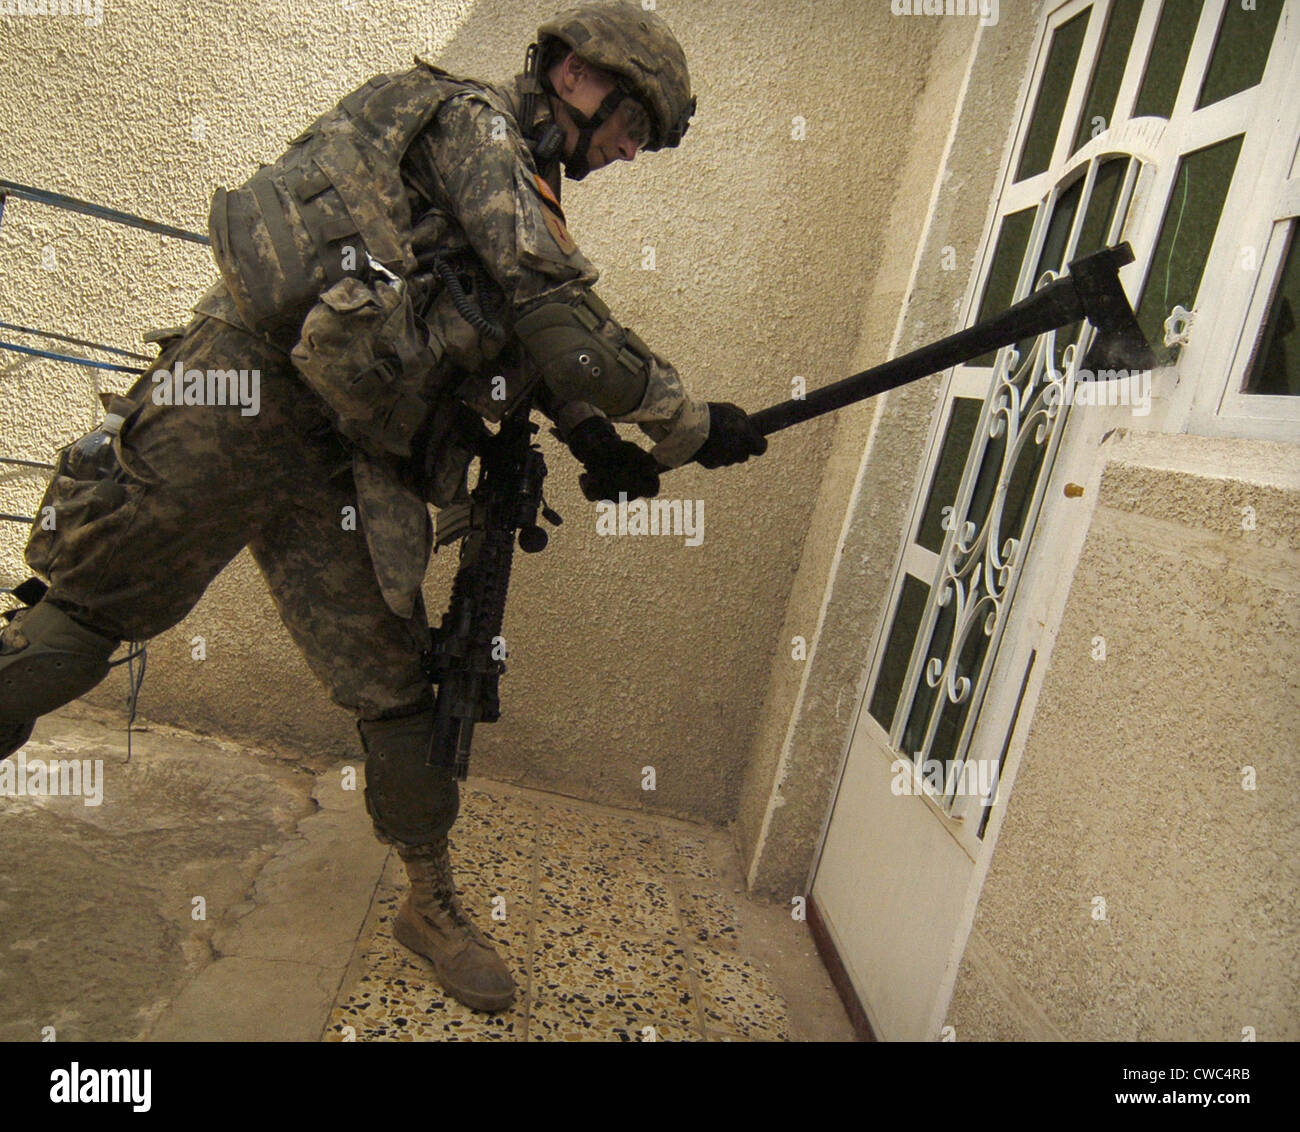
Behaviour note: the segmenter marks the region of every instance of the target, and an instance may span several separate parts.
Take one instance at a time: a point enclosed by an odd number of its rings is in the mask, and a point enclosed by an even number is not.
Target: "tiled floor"
[[[389,858],[347,979],[326,1028],[325,1040],[516,1040],[520,1041],[787,1040],[792,1036],[789,1004],[767,972],[739,952],[740,911],[716,862],[727,853],[725,834],[666,819],[650,818],[484,782],[465,791],[461,818],[452,833],[452,858],[461,902],[510,965],[520,989],[512,1009],[493,1015],[471,1011],[442,994],[430,963],[393,941],[390,926],[406,887],[404,869],[395,852]]]
[[[465,908],[500,947],[520,989],[512,1010],[493,1015],[471,1011],[443,996],[430,963],[392,941],[390,924],[408,885],[400,858],[374,838],[361,787],[332,761],[318,766],[246,745],[139,721],[129,762],[119,712],[77,702],[41,719],[23,758],[45,760],[70,756],[102,762],[102,798],[0,796],[0,1040],[39,1040],[53,1026],[60,1040],[133,1041],[312,1042],[322,1040],[852,1040],[853,1034],[804,923],[792,920],[790,907],[749,898],[740,860],[729,831],[477,779],[463,787],[461,815],[452,833],[453,864]]]

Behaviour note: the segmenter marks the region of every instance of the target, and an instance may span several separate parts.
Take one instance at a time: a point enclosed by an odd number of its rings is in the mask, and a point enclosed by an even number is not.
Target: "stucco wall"
[[[932,183],[960,45],[952,46],[929,102],[917,100],[943,22],[891,18],[887,5],[842,0],[721,5],[683,0],[657,4],[688,48],[701,108],[683,148],[595,174],[565,196],[572,229],[585,252],[605,269],[601,292],[620,317],[677,366],[697,396],[756,408],[787,397],[795,374],[818,386],[879,355],[902,288],[890,201],[909,198],[913,224]],[[505,633],[513,659],[503,686],[505,718],[477,735],[476,772],[591,798],[717,820],[734,817],[772,667],[790,656],[784,615],[815,505],[823,564],[841,506],[834,491],[818,504],[831,427],[808,425],[775,441],[766,460],[738,470],[681,470],[665,480],[665,494],[705,501],[704,545],[686,548],[681,538],[600,539],[568,455],[546,438],[553,474],[547,495],[567,520],[544,555],[519,561]],[[180,8],[164,2],[105,3],[101,26],[73,17],[0,20],[0,102],[5,108],[0,175],[203,231],[211,189],[237,183],[342,94],[376,71],[406,67],[414,51],[492,79],[515,73],[533,29],[555,3],[210,4]],[[315,683],[282,629],[251,560],[243,554],[218,578],[187,620],[152,643],[142,714],[196,728],[356,756],[352,724]],[[132,347],[142,328],[179,323],[213,275],[205,249],[11,200],[0,229],[0,308],[6,320]],[[8,356],[0,423],[3,453],[42,459],[97,418],[91,379],[79,370]],[[0,471],[0,507],[32,513],[44,481],[35,473]],[[0,580],[20,580],[23,531],[0,527]],[[437,557],[425,595],[432,613],[441,609],[454,561]],[[124,678],[116,673],[91,698],[120,704]],[[851,441],[832,463],[842,483],[855,461]],[[983,211],[980,195],[961,256],[970,257]],[[644,765],[657,768],[656,792],[640,789]],[[206,660],[191,660],[190,639],[205,637]],[[646,246],[655,248],[656,270],[642,270]],[[805,119],[806,139],[791,136],[795,117]],[[42,248],[54,249],[54,270],[42,267]],[[927,146],[910,165],[906,146]]]
[[[1118,445],[1103,475],[1100,493],[947,1014],[959,1040],[1240,1041],[1249,1026],[1259,1040],[1295,1040],[1300,1033],[1300,916],[1295,897],[1300,881],[1300,824],[1294,804],[1295,737],[1300,731],[1295,673],[1300,660],[1300,455],[1295,447],[1238,440],[1136,435]]]
[[[916,477],[921,469],[942,376],[900,388],[835,416],[832,449],[782,634],[784,652],[772,670],[763,722],[742,795],[738,826],[753,888],[782,900],[804,893],[861,697],[875,633],[884,613]],[[1018,105],[1036,25],[1038,5],[1003,5],[998,23],[980,30],[972,19],[898,19],[907,34],[938,36],[904,151],[911,159],[889,208],[883,262],[869,305],[862,308],[863,328],[854,367],[860,369],[958,330],[958,318],[995,196],[1010,136],[1011,108]],[[808,640],[807,660],[794,661],[788,641],[798,633]]]

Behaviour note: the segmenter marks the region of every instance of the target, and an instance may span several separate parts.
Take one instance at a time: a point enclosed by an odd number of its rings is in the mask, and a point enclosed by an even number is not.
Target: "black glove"
[[[709,402],[710,424],[708,437],[693,459],[706,468],[713,469],[745,461],[751,456],[763,455],[767,448],[767,440],[753,425],[748,414],[734,404]]]
[[[631,442],[621,439],[612,424],[604,417],[593,416],[585,419],[571,430],[567,442],[574,455],[587,469],[578,480],[588,501],[615,500],[623,492],[630,499],[655,496],[659,490],[658,462],[648,452]]]

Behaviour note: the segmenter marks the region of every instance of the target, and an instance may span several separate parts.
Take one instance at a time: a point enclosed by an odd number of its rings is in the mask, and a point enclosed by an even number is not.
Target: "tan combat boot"
[[[412,888],[395,917],[392,934],[402,944],[432,961],[445,992],[472,1009],[495,1011],[509,1007],[515,995],[515,985],[508,968],[481,931],[471,922],[456,898],[446,838],[435,844],[401,852]]]

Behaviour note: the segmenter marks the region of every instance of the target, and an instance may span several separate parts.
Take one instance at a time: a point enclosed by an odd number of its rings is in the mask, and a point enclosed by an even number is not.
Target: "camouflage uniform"
[[[160,357],[154,370],[169,370],[179,358],[184,369],[259,369],[261,376],[261,413],[245,417],[238,406],[155,405],[148,374],[130,392],[139,407],[127,421],[118,444],[126,499],[103,514],[80,506],[77,484],[54,482],[46,502],[63,508],[53,539],[34,537],[28,562],[52,581],[47,599],[99,633],[124,640],[147,640],[177,623],[193,607],[211,580],[246,544],[266,578],[284,624],[334,701],[366,721],[409,714],[430,703],[430,690],[419,663],[429,633],[419,591],[432,542],[425,494],[441,505],[462,494],[470,457],[464,405],[495,417],[530,378],[529,367],[469,326],[444,292],[426,316],[430,331],[443,345],[435,383],[441,390],[440,438],[428,477],[413,461],[378,458],[339,437],[324,405],[305,388],[287,357],[296,332],[260,333],[248,329],[226,287],[218,281],[195,307],[197,317]],[[541,177],[515,119],[520,103],[517,88],[469,84],[446,102],[406,153],[401,167],[414,224],[411,251],[473,252],[490,274],[499,294],[477,296],[485,308],[499,300],[507,325],[545,302],[579,300],[599,274],[569,237],[561,210],[558,165]],[[656,355],[648,365],[643,403],[613,420],[635,422],[656,443],[651,452],[667,467],[687,461],[708,435],[707,406],[688,397],[674,368]],[[551,408],[562,428],[601,412],[590,403],[574,401]],[[492,379],[503,373],[512,391],[506,402],[492,400]],[[346,529],[343,518],[346,507],[359,508],[359,529]],[[611,320],[600,331],[614,341],[622,332]],[[535,125],[550,118],[541,99]]]
[[[433,696],[420,660],[431,639],[420,591],[432,542],[428,502],[443,506],[466,497],[465,475],[485,418],[496,420],[533,395],[578,451],[613,431],[593,417],[637,424],[655,442],[650,456],[626,444],[644,464],[676,467],[697,455],[714,467],[762,451],[759,434],[687,396],[673,367],[617,323],[590,290],[598,275],[567,232],[560,200],[560,165],[537,168],[529,144],[550,121],[549,72],[527,73],[503,88],[455,78],[418,60],[411,72],[377,77],[351,94],[239,189],[215,194],[210,227],[221,279],[194,308],[196,317],[130,392],[108,479],[78,479],[65,456],[41,506],[55,509],[54,529],[35,529],[26,559],[52,583],[46,596],[0,632],[0,757],[30,735],[32,719],[102,680],[117,640],[147,640],[183,619],[221,568],[248,545],[290,633],[335,703],[355,713],[366,754],[366,803],[379,837],[399,847],[412,887],[392,924],[396,939],[433,960],[445,989],[472,1008],[502,1009],[516,992],[509,970],[456,902],[445,837],[456,819],[460,797],[450,767],[429,764]],[[580,140],[565,159],[568,176],[585,177],[592,134],[626,97],[642,104],[655,127],[645,149],[678,145],[695,108],[683,51],[663,22],[635,5],[591,5],[562,14],[538,31],[544,41],[618,77],[592,116],[564,100]],[[246,416],[241,405],[157,404],[152,373],[258,370],[261,411]],[[372,275],[368,282],[342,263],[359,242]],[[421,283],[418,268],[433,261],[439,285]],[[519,123],[529,98],[536,98],[532,122]]]

